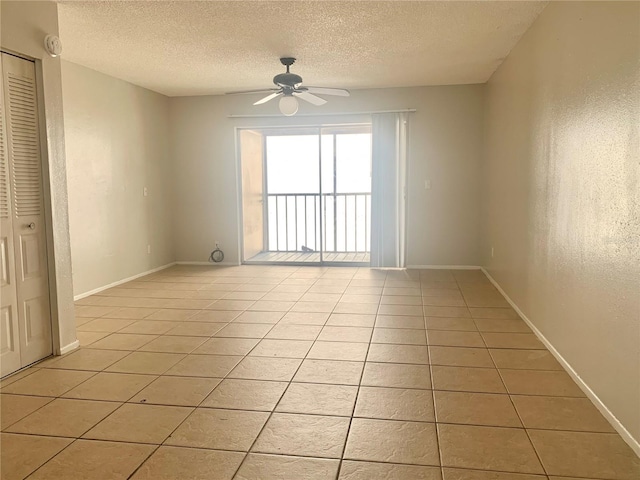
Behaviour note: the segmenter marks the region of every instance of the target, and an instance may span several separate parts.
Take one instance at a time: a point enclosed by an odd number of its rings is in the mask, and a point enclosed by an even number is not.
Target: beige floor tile
[[[286,381],[290,381],[293,377],[302,361],[301,359],[261,357],[245,357],[231,372],[228,376],[231,378],[261,380]]]
[[[411,305],[416,306],[420,306],[423,304],[422,297],[415,295],[411,296],[399,295],[382,295],[380,302],[381,305],[404,305],[409,306]],[[464,305],[464,302],[461,304]]]
[[[10,384],[2,389],[2,393],[6,393],[55,397],[59,396],[93,376],[95,372],[69,370],[40,369],[28,376]]]
[[[441,391],[434,391],[437,422],[442,423],[464,424],[489,426],[516,427],[522,428],[522,425],[508,395],[496,394]]]
[[[288,312],[282,318],[279,323],[281,325],[308,325],[321,326],[325,324],[330,314],[323,312]]]
[[[135,470],[153,451],[154,446],[116,442],[108,442],[84,440],[78,440],[48,462],[29,478],[39,480],[59,480],[82,479],[109,480],[126,480]]]
[[[444,307],[465,307],[466,305],[465,301],[461,295],[458,294],[454,295],[430,296],[423,296],[423,303],[425,306]]]
[[[380,305],[378,311],[378,315],[395,315],[418,316],[422,315],[422,306],[418,305]]]
[[[476,332],[460,331],[427,330],[428,345],[441,346],[473,347],[485,348],[485,345],[480,333]]]
[[[272,324],[267,324],[259,323],[261,324],[241,323],[231,323],[216,332],[215,337],[244,338],[250,338],[257,339],[262,338],[273,328]]]
[[[163,405],[190,406],[198,406],[219,383],[220,379],[209,378],[183,377],[162,376],[146,387],[132,398],[129,402]]]
[[[290,311],[293,312],[306,312],[327,313],[331,313],[336,307],[336,303],[332,302],[296,302],[293,306]]]
[[[110,333],[116,332],[135,322],[136,320],[126,319],[97,318],[81,325],[77,330],[82,331],[107,332]]]
[[[405,465],[369,462],[344,460],[342,464],[340,472],[339,480],[441,480],[440,469],[436,467],[429,467],[413,465]]]
[[[351,303],[339,302],[332,311],[332,313],[351,314],[376,314],[378,310],[378,304],[358,303]]]
[[[265,337],[271,339],[296,340],[315,340],[323,328],[315,325],[299,325],[279,324],[274,327]]]
[[[184,407],[132,404],[124,404],[109,416],[86,433],[83,437],[88,439],[109,440],[127,442],[161,444],[171,433],[194,409]]]
[[[425,329],[424,317],[420,316],[385,315],[378,315],[376,318],[375,328],[412,329]]]
[[[230,452],[166,446],[162,446],[136,471],[131,480],[177,480],[181,479],[198,480],[231,480],[234,474],[242,462],[244,454],[237,452]]]
[[[120,319],[132,319],[134,320],[143,319],[156,312],[159,309],[147,308],[130,308],[126,307],[117,309],[109,313],[109,318]]]
[[[526,428],[612,433],[616,433],[614,429],[589,400],[585,398],[546,397],[538,396],[527,396],[513,395],[512,400]]]
[[[161,375],[183,358],[186,356],[182,354],[146,352],[134,352],[107,368],[106,370],[110,372]]]
[[[361,385],[385,387],[410,388],[427,389],[431,389],[431,379],[429,365],[416,365],[385,363],[380,363],[366,362],[362,379]]]
[[[177,322],[148,320],[139,320],[120,330],[119,333],[141,334],[154,335],[161,335],[166,333],[181,323]]]
[[[344,459],[423,465],[439,465],[438,446],[435,425],[430,423],[378,420],[353,418],[344,455]]]
[[[373,329],[365,327],[352,327],[330,326],[325,326],[322,330],[316,340],[335,342],[354,342],[369,343]]]
[[[583,393],[573,381],[569,375],[563,371],[545,371],[523,370],[500,370],[500,373],[510,394],[537,395],[573,397],[584,397]]]
[[[236,300],[252,300],[256,301],[260,299],[265,296],[265,292],[241,291],[236,290],[228,293],[224,295],[223,299]]]
[[[430,422],[435,422],[432,390],[426,390],[391,388],[370,387],[362,386],[358,394],[358,398],[354,416],[359,417],[394,420],[400,420]]]
[[[288,292],[290,293],[282,292],[270,292],[262,297],[262,300],[268,301],[289,302],[297,302],[302,296],[304,292]],[[282,312],[268,312],[271,313],[284,313]]]
[[[342,314],[332,314],[329,318],[326,323],[326,325],[335,326],[363,327],[367,327],[371,328],[374,326],[376,317],[373,315]]]
[[[238,311],[238,313],[247,309],[254,303],[254,301],[248,300],[231,300],[221,299],[205,307],[209,310],[234,311]]]
[[[376,344],[371,344],[368,351],[367,360],[369,362],[405,363],[410,364],[428,364],[429,360],[428,347],[415,345]]]
[[[22,480],[71,443],[71,439],[63,438],[45,437],[30,435],[23,435],[2,433],[0,436],[0,442],[2,446],[0,450],[0,477],[4,480]]]
[[[341,296],[339,301],[344,304],[345,303],[357,305],[357,304],[364,305],[378,305],[381,300],[381,296],[377,295],[357,294],[345,294]]]
[[[456,347],[434,346],[429,347],[431,364],[435,365],[469,367],[480,367],[493,368],[494,364],[488,350],[479,348]]]
[[[421,292],[420,288],[416,288],[410,287],[406,288],[400,287],[385,287],[383,290],[383,295],[390,296],[396,295],[401,296],[421,296]]]
[[[89,348],[117,350],[126,350],[131,351],[136,350],[158,337],[156,335],[124,334],[114,333],[92,344]]]
[[[96,424],[119,407],[119,403],[111,402],[65,399],[58,398],[9,427],[7,432],[30,434],[48,436],[79,437]]]
[[[545,480],[547,476],[541,475],[520,474],[512,473],[505,473],[486,471],[447,468],[443,469],[444,480]],[[570,479],[561,479],[564,480],[572,480]],[[587,479],[580,479],[583,480],[589,480]]]
[[[258,324],[262,323],[267,324],[276,324],[284,316],[284,312],[277,312],[255,311],[246,311],[234,319],[234,323],[249,323]]]
[[[544,350],[546,349],[543,344],[539,341],[535,335],[531,333],[507,333],[481,332],[482,336],[488,348],[503,349],[533,349]]]
[[[561,366],[551,353],[546,350],[528,350],[506,349],[490,349],[489,351],[495,363],[498,368],[513,369],[544,370],[563,370]]]
[[[95,317],[95,318],[104,316],[113,311],[117,309],[109,306],[76,306],[75,311],[76,317]]]
[[[227,323],[232,321],[239,316],[243,312],[235,310],[207,310],[198,312],[192,317],[187,320],[190,322],[198,322]]]
[[[20,370],[1,379],[0,380],[0,388],[3,388],[25,377],[34,373],[39,370],[39,366],[42,363],[38,363],[38,367],[31,367]],[[49,358],[53,359],[56,357],[51,357]]]
[[[294,340],[263,339],[250,353],[251,356],[279,357],[290,358],[304,358],[310,349],[313,343],[312,341]]]
[[[225,376],[242,360],[242,356],[204,355],[188,355],[177,363],[164,374],[169,375],[191,377],[206,377],[221,378]]]
[[[439,442],[443,466],[520,473],[544,474],[543,469],[530,442],[524,429],[462,425],[438,424],[438,430]]]
[[[201,322],[196,322],[188,321],[179,323],[166,333],[169,335],[210,337],[212,336],[227,324],[225,323]]]
[[[236,338],[211,338],[204,343],[192,353],[199,354],[232,355],[247,355],[258,343],[260,339]]]
[[[350,416],[352,415],[358,389],[356,386],[337,385],[302,383],[291,383],[276,408],[276,412],[293,413],[312,414],[336,416]]]
[[[434,390],[465,391],[469,392],[490,393],[507,393],[496,369],[460,367],[436,366],[432,366],[433,384]]]
[[[321,383],[329,384],[358,385],[362,374],[364,362],[356,362],[327,360],[305,359],[298,370],[293,380],[296,382]]]
[[[272,411],[275,407],[287,387],[288,383],[284,382],[230,379],[226,379],[221,382],[201,404],[202,407],[207,407],[223,409],[253,410],[260,411]]]
[[[471,318],[471,315],[469,309],[465,307],[445,306],[426,306],[426,304],[423,308],[424,316],[429,317],[436,317],[459,318]]]
[[[108,367],[117,361],[129,354],[125,351],[102,350],[96,349],[81,349],[61,357],[53,357],[52,362],[47,364],[46,368],[65,369],[79,370],[100,371]]]
[[[511,308],[475,308],[473,307],[469,309],[472,317],[475,319],[480,318],[510,319],[520,319],[519,315]]]
[[[336,478],[339,465],[339,461],[332,459],[309,458],[278,455],[256,454],[249,454],[237,474],[234,480],[262,480],[266,478],[284,480],[332,480]]]
[[[349,426],[350,418],[313,415],[302,415],[278,413],[274,413],[265,426],[253,447],[253,451],[259,453],[271,453],[289,455],[296,455],[329,458],[340,458]]]
[[[368,344],[364,343],[346,342],[336,342],[316,341],[307,356],[307,358],[314,359],[335,360],[358,361],[364,361],[367,355]]]
[[[257,436],[267,420],[269,414],[265,412],[213,409],[207,408],[197,408],[187,419],[171,436],[165,443],[169,445],[202,448],[243,451],[248,451]]]
[[[16,395],[2,394],[0,397],[0,429],[5,430],[6,428],[39,409],[53,400],[53,398],[45,397],[39,397]]]
[[[76,336],[78,340],[81,347],[85,347],[90,345],[101,339],[106,337],[111,334],[107,332],[89,332],[77,331]]]
[[[528,430],[530,437],[543,464],[548,474],[555,475],[613,479],[618,480],[635,480],[640,477],[640,458],[636,456],[629,446],[616,434],[575,432],[567,432],[543,430]]]
[[[163,335],[151,341],[139,349],[139,351],[174,353],[190,353],[205,342],[205,338],[197,336],[183,336]]]
[[[162,309],[155,312],[147,317],[145,319],[152,320],[177,321],[184,321],[192,318],[198,313],[197,310],[189,309],[175,309],[171,308],[169,309]]]
[[[337,303],[340,299],[342,297],[342,293],[318,293],[310,291],[303,295],[300,299],[300,301],[307,302],[328,302]],[[338,287],[337,289],[341,290],[343,287]]]
[[[373,343],[397,344],[414,345],[426,345],[426,331],[423,329],[405,329],[375,328],[373,334],[371,341]]]
[[[246,310],[250,311],[273,312],[287,312],[294,306],[295,302],[291,301],[272,301],[258,300]]]
[[[157,377],[152,375],[125,374],[101,372],[64,394],[63,397],[68,398],[125,402],[143,388],[149,384]]]
[[[435,317],[426,317],[425,320],[427,329],[432,330],[459,331],[477,331],[477,328],[473,320],[468,318],[457,318]]]
[[[520,333],[531,333],[531,329],[527,326],[525,322],[520,319],[475,319],[474,322],[476,325],[478,330],[482,332]]]

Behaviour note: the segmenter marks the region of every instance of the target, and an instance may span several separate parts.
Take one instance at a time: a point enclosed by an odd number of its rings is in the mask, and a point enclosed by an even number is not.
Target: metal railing
[[[320,194],[308,193],[267,194],[266,215],[267,251],[298,252],[322,251],[326,253],[366,253],[370,251],[371,193],[326,193]]]

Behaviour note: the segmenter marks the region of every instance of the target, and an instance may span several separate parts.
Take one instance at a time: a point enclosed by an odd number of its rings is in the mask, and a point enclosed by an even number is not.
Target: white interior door
[[[6,230],[4,217],[2,237],[6,239],[6,247],[3,251],[3,275],[7,276],[6,291],[15,286],[15,310],[11,305],[5,324],[5,311],[3,311],[2,347],[9,346],[15,351],[15,327],[17,316],[18,344],[20,355],[20,366],[24,366],[52,354],[51,327],[43,194],[42,185],[42,168],[38,124],[35,67],[35,63],[2,53],[3,104],[4,124],[6,136],[5,155],[7,162],[3,161],[3,183],[8,186],[6,194],[10,224]],[[5,282],[3,277],[3,309],[5,305],[4,296]],[[3,362],[2,373],[8,373]],[[11,333],[5,326],[11,324]],[[7,354],[10,359],[16,353]]]

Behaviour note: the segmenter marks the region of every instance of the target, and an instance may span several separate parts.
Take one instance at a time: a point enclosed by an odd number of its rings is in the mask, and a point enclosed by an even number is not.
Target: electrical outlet
[[[494,258],[494,247],[491,247],[491,258]]]
[[[147,245],[147,253],[150,254],[151,254],[151,245]]]

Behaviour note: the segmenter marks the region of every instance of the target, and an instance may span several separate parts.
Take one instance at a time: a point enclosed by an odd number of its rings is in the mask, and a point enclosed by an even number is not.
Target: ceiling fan
[[[281,113],[287,116],[295,115],[298,110],[298,98],[317,106],[325,104],[326,100],[314,94],[342,96],[346,97],[350,95],[349,91],[344,89],[317,87],[308,87],[302,86],[302,77],[296,74],[290,72],[290,67],[297,59],[290,57],[284,57],[279,60],[286,68],[286,73],[282,73],[277,75],[272,79],[277,88],[231,92],[226,94],[250,94],[271,92],[267,96],[255,102],[253,105],[259,105],[281,96],[279,103],[279,109]]]

